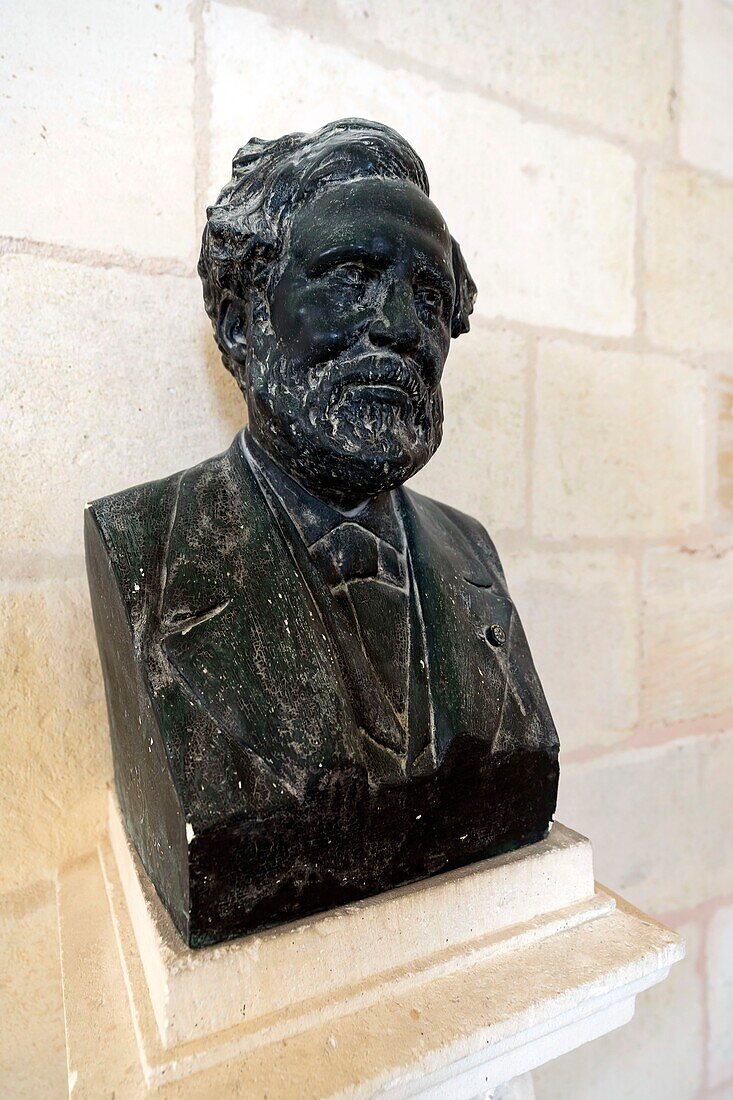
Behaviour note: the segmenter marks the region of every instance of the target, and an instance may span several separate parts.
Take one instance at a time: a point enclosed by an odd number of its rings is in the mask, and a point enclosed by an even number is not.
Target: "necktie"
[[[405,730],[407,723],[408,678],[410,649],[409,608],[409,590],[405,555],[361,525],[348,521],[335,527],[309,548],[311,555],[342,605],[345,603],[362,642],[366,654],[382,683],[396,715]]]

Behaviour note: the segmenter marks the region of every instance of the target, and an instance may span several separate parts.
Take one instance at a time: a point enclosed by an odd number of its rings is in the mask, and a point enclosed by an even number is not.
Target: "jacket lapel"
[[[194,702],[208,712],[217,725],[263,760],[277,782],[301,798],[309,776],[319,775],[354,736],[355,722],[335,651],[317,605],[304,582],[241,451],[238,437],[226,454],[183,474],[170,529],[159,612],[161,649],[179,681],[184,684]]]
[[[501,577],[436,503],[410,491],[402,489],[401,493],[417,595],[424,625],[433,726],[433,739],[436,762],[440,765],[453,740],[460,735],[479,737],[493,743],[501,724],[509,678],[508,655],[511,649],[514,609]],[[494,626],[501,627],[507,639],[504,647],[496,648],[487,639],[486,630]]]

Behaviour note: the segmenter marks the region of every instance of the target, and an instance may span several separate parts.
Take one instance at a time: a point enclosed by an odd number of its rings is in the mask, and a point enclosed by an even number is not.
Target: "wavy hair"
[[[203,286],[204,305],[216,332],[222,301],[233,298],[250,301],[254,287],[266,280],[279,258],[292,214],[310,197],[331,186],[373,176],[410,182],[429,196],[429,183],[422,160],[405,140],[391,127],[359,118],[348,118],[328,124],[311,134],[295,133],[270,141],[252,137],[235,155],[232,166],[232,177],[212,206],[208,207],[198,267]],[[477,291],[456,241],[451,237],[453,269],[456,287],[450,334],[455,337],[467,331]],[[225,350],[220,347],[226,368],[234,369]]]

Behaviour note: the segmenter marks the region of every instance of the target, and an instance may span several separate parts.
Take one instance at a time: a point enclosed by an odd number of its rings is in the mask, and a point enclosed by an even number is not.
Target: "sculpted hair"
[[[203,285],[204,305],[216,332],[222,301],[234,298],[250,302],[255,286],[263,286],[280,255],[290,217],[305,200],[330,186],[373,176],[411,182],[429,196],[429,185],[423,162],[408,143],[390,127],[354,117],[330,123],[311,134],[293,133],[271,141],[253,138],[237,152],[232,165],[232,178],[207,212],[198,269]],[[456,241],[451,238],[453,267],[456,289],[451,331],[454,338],[467,331],[477,291]],[[232,371],[228,355],[220,348],[225,366]]]

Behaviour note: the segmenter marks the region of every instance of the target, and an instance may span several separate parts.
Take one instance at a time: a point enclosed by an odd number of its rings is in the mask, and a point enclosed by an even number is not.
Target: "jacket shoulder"
[[[88,542],[95,535],[103,544],[110,558],[118,568],[123,567],[126,560],[132,565],[133,561],[144,558],[146,548],[159,542],[162,533],[165,529],[182,473],[132,487],[98,499],[88,504],[85,510],[85,536]]]
[[[214,476],[225,455],[217,455],[191,468],[99,498],[88,504],[85,510],[85,547],[91,582],[91,562],[95,559],[105,558],[116,579],[116,585],[129,609],[145,603],[159,583],[182,481],[196,483]]]
[[[173,508],[179,475],[174,475],[99,498],[86,506],[84,521],[84,536],[87,571],[95,618],[104,617],[107,604],[120,600],[136,637],[147,619],[148,611],[154,604],[170,516]]]
[[[91,516],[104,535],[111,540],[131,535],[137,526],[144,527],[146,521],[152,519],[159,511],[161,505],[169,498],[184,471],[164,478],[137,485],[94,500],[86,505],[86,513]]]
[[[95,524],[111,551],[125,546],[142,545],[151,541],[157,541],[161,526],[165,527],[170,520],[170,514],[175,505],[181,483],[195,484],[215,478],[228,454],[224,452],[195,465],[160,479],[152,480],[94,500],[86,506],[87,521]]]
[[[406,488],[405,492],[412,505],[417,508],[435,524],[442,526],[446,537],[455,540],[467,552],[469,556],[494,573],[505,583],[504,573],[496,547],[484,526],[475,518],[447,504]]]

